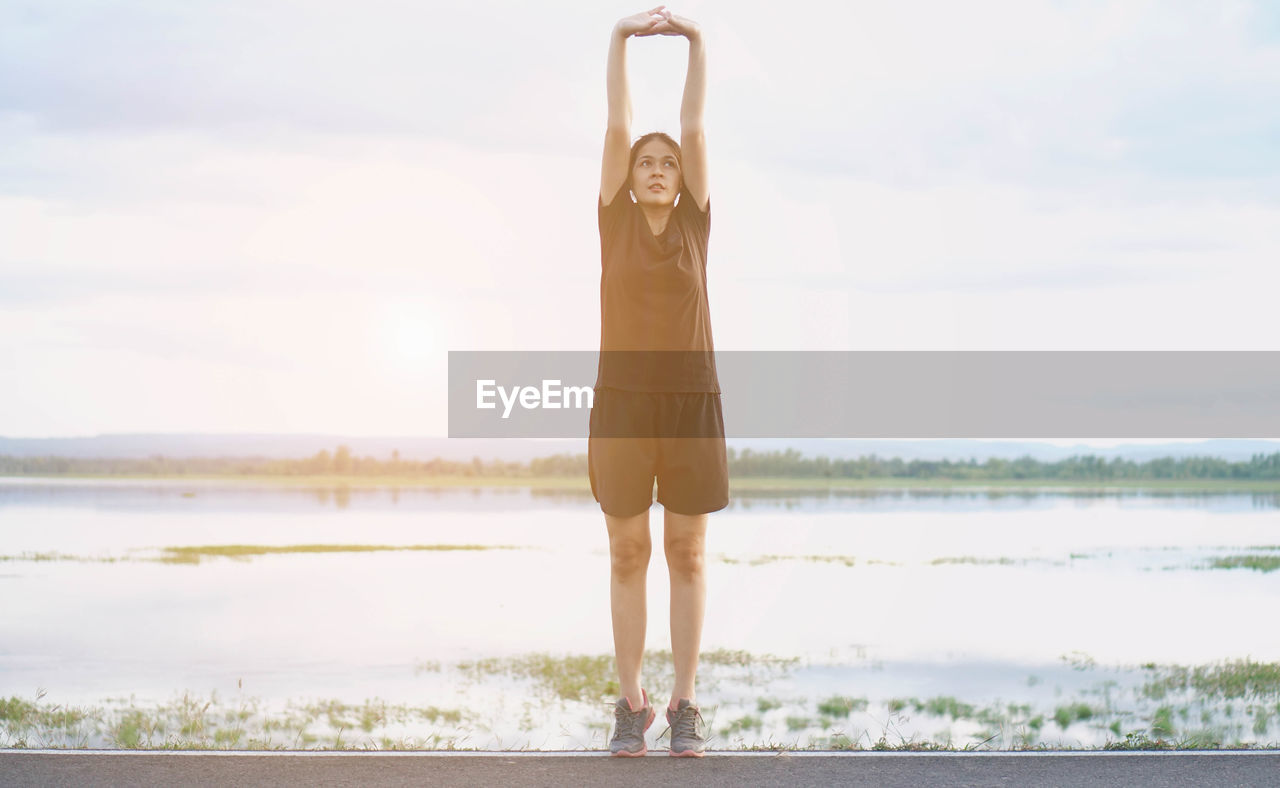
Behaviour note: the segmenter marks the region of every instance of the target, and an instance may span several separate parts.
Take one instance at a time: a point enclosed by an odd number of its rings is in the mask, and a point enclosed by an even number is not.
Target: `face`
[[[681,174],[678,161],[672,148],[661,140],[655,139],[647,142],[640,148],[631,172],[631,189],[640,204],[654,206],[672,206],[681,186]]]

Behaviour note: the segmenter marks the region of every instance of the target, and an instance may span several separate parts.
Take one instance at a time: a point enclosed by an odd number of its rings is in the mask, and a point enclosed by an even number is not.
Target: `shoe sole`
[[[631,752],[626,750],[610,753],[614,757],[637,757],[644,756],[648,753],[647,744],[638,752]],[[656,712],[651,707],[649,717],[644,727],[644,731],[647,731],[654,721],[656,717]]]

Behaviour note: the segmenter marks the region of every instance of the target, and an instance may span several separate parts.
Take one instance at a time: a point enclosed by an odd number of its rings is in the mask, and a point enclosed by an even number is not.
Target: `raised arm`
[[[664,12],[667,27],[689,40],[689,55],[686,78],[681,108],[681,147],[683,190],[686,195],[693,198],[700,211],[706,211],[709,194],[709,187],[706,148],[703,121],[706,86],[706,59],[704,41],[700,27],[691,20]]]
[[[648,11],[635,14],[619,20],[611,32],[607,69],[608,119],[601,171],[600,196],[603,204],[611,200],[628,176],[630,144],[631,106],[626,70],[626,39],[633,35],[653,35],[658,28],[667,24],[667,18],[661,13],[665,7],[660,5]]]

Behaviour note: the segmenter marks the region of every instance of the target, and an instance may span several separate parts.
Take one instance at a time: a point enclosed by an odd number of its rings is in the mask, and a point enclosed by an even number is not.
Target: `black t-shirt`
[[[598,219],[601,241],[601,351],[596,386],[638,391],[681,392],[720,392],[715,365],[706,276],[710,215],[709,198],[706,211],[699,211],[694,200],[686,194],[680,197],[662,234],[654,236],[640,206],[631,201],[628,184],[624,182],[607,207],[598,199]]]

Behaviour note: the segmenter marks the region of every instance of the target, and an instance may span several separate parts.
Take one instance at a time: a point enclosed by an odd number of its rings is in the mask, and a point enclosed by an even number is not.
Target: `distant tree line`
[[[1249,461],[1234,462],[1214,457],[1159,458],[1143,462],[1114,458],[1109,461],[1094,455],[1074,456],[1054,462],[1039,461],[1029,456],[1011,460],[995,458],[984,460],[911,460],[878,457],[874,454],[853,459],[834,459],[823,456],[805,458],[796,449],[759,453],[746,449],[739,453],[729,449],[730,473],[736,476],[826,478],[893,478],[959,480],[999,480],[1022,479],[1081,481],[1181,479],[1280,479],[1280,452],[1268,455],[1254,454]]]
[[[561,454],[532,460],[527,463],[494,459],[487,462],[475,456],[469,461],[457,461],[438,458],[424,461],[402,459],[397,449],[388,460],[355,456],[348,446],[340,445],[333,452],[323,450],[308,458],[282,459],[259,457],[193,457],[179,458],[155,455],[145,458],[111,458],[19,457],[0,455],[0,475],[146,475],[169,476],[240,475],[284,476],[336,475],[349,476],[407,476],[529,477],[587,475],[587,455]]]
[[[1090,454],[1052,462],[1039,461],[1027,456],[1016,459],[958,460],[908,460],[871,455],[852,459],[833,459],[825,456],[805,457],[797,450],[758,452],[728,448],[730,474],[736,477],[770,477],[859,479],[1002,480],[1026,479],[1072,481],[1217,479],[1246,480],[1280,480],[1280,453],[1253,455],[1250,460],[1234,462],[1214,457],[1168,457],[1138,462],[1117,458],[1107,460]],[[587,475],[587,454],[558,454],[523,462],[495,460],[405,460],[396,450],[386,460],[354,456],[348,446],[340,445],[332,453],[325,449],[311,457],[299,459],[245,458],[178,458],[156,455],[143,459],[103,459],[0,456],[0,475],[135,475],[180,476],[229,475],[308,476],[318,475],[420,477],[454,476],[527,478]]]

